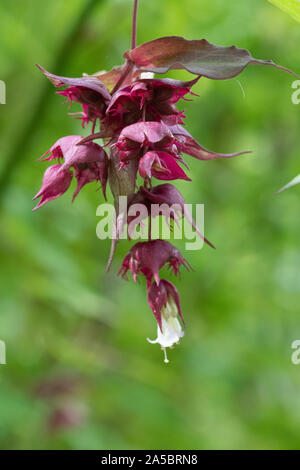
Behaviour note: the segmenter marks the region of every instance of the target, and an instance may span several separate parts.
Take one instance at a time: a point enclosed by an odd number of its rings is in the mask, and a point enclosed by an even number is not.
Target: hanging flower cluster
[[[124,54],[126,61],[124,65],[103,73],[75,78],[54,75],[37,66],[58,89],[57,94],[64,96],[70,105],[74,102],[81,103],[82,111],[72,115],[81,120],[83,128],[91,124],[91,134],[87,137],[77,135],[62,137],[40,158],[53,163],[45,172],[41,189],[33,199],[39,199],[36,209],[66,192],[74,176],[78,184],[72,200],[87,183],[99,181],[105,198],[107,180],[110,185],[118,212],[118,196],[127,195],[131,205],[138,201],[148,207],[152,204],[178,205],[178,212],[173,218],[182,217],[185,200],[176,187],[168,182],[180,179],[191,181],[186,171],[187,165],[183,156],[188,155],[199,160],[209,160],[236,156],[246,152],[222,154],[207,150],[199,144],[184,127],[185,114],[177,109],[176,104],[181,100],[187,100],[194,95],[192,88],[202,76],[217,80],[235,77],[249,64],[267,65],[282,68],[272,62],[254,59],[248,51],[234,47],[218,47],[203,39],[191,41],[180,37],[163,37],[133,48]],[[159,272],[166,264],[176,276],[183,265],[189,271],[190,264],[171,243],[161,239],[145,241],[134,245],[124,259],[120,273],[125,279],[129,270],[134,280],[140,275],[146,279],[148,303],[157,321],[157,339],[151,343],[159,343],[164,351],[167,363],[166,348],[178,343],[183,334],[184,322],[177,289],[169,280],[161,279]],[[187,81],[154,78],[154,74],[166,73],[169,69],[184,69],[195,75],[194,79]],[[190,215],[185,213],[188,220],[203,239],[212,246],[202,235]],[[104,146],[94,143],[96,139],[103,139]],[[115,240],[109,261],[110,265],[116,244]],[[165,183],[152,186],[155,179]],[[144,78],[144,72],[150,72],[151,78]],[[137,189],[137,178],[141,179],[142,185]],[[128,222],[131,216],[124,214]]]

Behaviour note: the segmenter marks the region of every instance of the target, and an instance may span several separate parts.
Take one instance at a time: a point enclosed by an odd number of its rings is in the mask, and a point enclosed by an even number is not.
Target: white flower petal
[[[153,344],[158,343],[162,346],[162,348],[170,347],[177,343],[184,334],[181,326],[177,318],[171,316],[166,321],[163,315],[162,318],[162,332],[158,326],[157,332],[157,337],[154,341],[147,338],[148,341]]]
[[[158,343],[158,338],[154,340],[152,340],[148,338],[147,337],[147,341],[152,344],[154,344]]]

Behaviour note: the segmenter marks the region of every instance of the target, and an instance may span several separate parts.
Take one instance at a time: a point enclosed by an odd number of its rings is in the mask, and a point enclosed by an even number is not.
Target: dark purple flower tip
[[[183,215],[185,202],[180,192],[171,184],[165,183],[167,184],[158,185],[148,189],[143,186],[140,187],[138,192],[130,197],[128,203],[128,209],[135,204],[142,204],[147,208],[148,214],[154,217],[161,215],[165,216],[168,223],[170,222],[169,218],[178,220]],[[128,216],[128,223],[135,219],[135,215]]]
[[[178,314],[182,321],[183,325],[185,325],[184,319],[182,313],[179,294],[175,286],[169,280],[161,279],[158,284],[154,282],[149,286],[147,296],[149,305],[152,310],[160,329],[164,334],[162,320],[164,320],[164,323],[168,323],[169,317],[176,318]]]
[[[91,182],[98,181],[101,183],[102,190],[105,200],[106,198],[106,188],[108,176],[108,171],[107,160],[102,160],[104,161],[99,161],[91,163],[88,165],[79,165],[81,164],[75,166],[75,175],[77,182],[77,187],[75,191],[73,196],[72,201],[73,202],[80,191],[86,184]]]
[[[200,77],[196,77],[194,80],[188,81],[182,81],[170,79],[155,79],[157,78],[149,79],[140,79],[139,82],[146,83],[147,89],[152,91],[152,95],[151,98],[153,102],[161,102],[168,101],[173,105],[190,92],[191,87],[198,81]]]
[[[101,110],[101,106],[103,103],[103,97],[98,93],[88,88],[77,86],[71,86],[61,91],[57,91],[56,94],[67,97],[67,102],[70,102],[70,106],[73,101],[81,104],[87,108],[84,109],[90,108],[96,112],[97,112],[97,105]],[[98,111],[97,117],[101,117],[104,115]]]
[[[137,203],[144,203],[148,210],[151,209],[151,205],[154,204],[158,205],[157,209],[157,213],[154,212],[153,205],[151,213],[155,216],[160,214],[166,217],[170,217],[174,219],[184,215],[185,217],[200,237],[209,245],[213,248],[215,248],[213,244],[203,235],[193,219],[190,213],[185,205],[186,203],[182,195],[174,185],[167,183],[148,189],[142,186],[137,194],[138,195],[138,199],[132,201],[131,204]],[[173,206],[175,212],[168,210]]]
[[[179,125],[170,126],[170,130],[175,137],[177,146],[180,151],[196,158],[200,160],[212,160],[222,158],[229,158],[248,153],[252,153],[249,151],[243,151],[235,153],[224,154],[222,153],[217,153],[206,149],[199,144],[183,127]]]
[[[188,181],[192,181],[184,172],[178,164],[173,156],[168,153],[161,151],[149,151],[143,155],[139,162],[139,173],[142,178],[151,178],[152,176],[160,180],[170,180],[183,179]]]
[[[186,205],[184,198],[174,185],[167,183],[155,186],[149,189],[141,186],[138,192],[131,196],[128,202],[128,211],[134,204],[143,204],[147,209],[148,213],[145,217],[149,216],[154,217],[161,215],[165,217],[167,223],[170,225],[170,219],[175,220],[176,224],[180,218],[184,216],[198,234],[207,244],[213,248],[215,247],[202,233],[196,224]],[[139,220],[135,222],[137,216],[133,215],[127,217],[128,229],[129,236],[131,236],[133,230],[134,230],[135,223],[141,224],[141,214]]]
[[[71,136],[66,136],[59,139],[54,143],[48,151],[39,158],[41,160],[50,161],[54,159],[60,159],[65,157],[63,156],[78,143],[82,138],[82,136],[78,135],[69,135]]]
[[[147,122],[138,122],[124,128],[119,135],[116,145],[119,151],[120,162],[125,163],[131,159],[140,157],[144,150],[166,150],[172,153],[175,149],[174,155],[177,156],[177,148],[174,144],[174,138],[167,125],[162,122],[149,121]]]
[[[102,83],[100,79],[95,76],[91,75],[85,76],[78,78],[73,78],[55,75],[49,72],[39,65],[37,63],[37,66],[52,83],[57,87],[65,85],[73,87],[71,92],[73,97],[78,101],[78,99],[82,99],[84,104],[92,104],[99,101],[99,94],[105,105],[108,105],[111,99],[111,96],[106,86]],[[89,94],[91,90],[96,94]]]
[[[84,129],[89,122],[93,123],[93,132],[95,127],[96,121],[97,119],[101,120],[103,117],[103,112],[98,110],[94,105],[88,105],[82,104],[83,112],[67,113],[71,116],[76,119],[78,119],[82,121],[82,126]]]
[[[178,249],[169,242],[164,240],[157,239],[145,242],[140,242],[134,245],[124,259],[122,266],[119,272],[123,278],[126,278],[127,271],[130,270],[135,282],[137,279],[137,275],[141,274],[145,276],[149,285],[153,277],[158,285],[159,283],[159,271],[167,262],[168,265],[173,271],[176,276],[179,272],[180,266],[183,265],[189,271],[191,268],[188,261],[184,259]]]
[[[61,169],[67,169],[71,167],[75,167],[79,165],[85,165],[98,162],[104,164],[102,165],[107,165],[107,156],[105,150],[99,145],[93,142],[89,142],[84,144],[78,144],[82,138],[81,136],[76,144],[70,147],[64,154],[64,162]]]
[[[185,203],[185,201],[183,197],[177,188],[173,185],[169,183],[159,185],[155,186],[149,189],[143,186],[140,187],[140,191],[144,196],[151,204],[166,204],[167,206],[171,206],[174,204],[178,205],[183,208]]]
[[[198,81],[199,77],[191,81],[181,81],[169,79],[157,79],[153,78],[147,79],[138,79],[128,87],[122,88],[125,92],[130,94],[130,98],[139,103],[139,107],[142,108],[146,104],[151,103],[155,105],[167,101],[171,104],[174,104],[190,92],[191,87]]]
[[[174,80],[162,79],[139,79],[133,83],[125,86],[120,89],[114,94],[106,112],[106,125],[109,127],[114,127],[116,131],[139,121],[163,121],[169,125],[181,124],[184,114],[173,105],[190,91],[191,86],[198,80],[198,76],[195,80],[187,82],[182,82]]]
[[[77,187],[73,197],[73,201],[83,186],[88,183],[94,181],[100,181],[105,199],[106,197],[106,187],[108,175],[108,161],[107,154],[101,146],[93,142],[89,142],[81,144],[83,137],[78,135],[64,137],[58,140],[42,158],[46,155],[51,154],[44,160],[51,160],[55,158],[63,159],[64,163],[60,165],[59,173],[71,168],[72,166],[75,170],[75,174],[77,181]]]
[[[37,205],[35,206],[33,210],[36,210],[48,202],[57,198],[67,191],[70,185],[71,181],[73,177],[73,173],[69,170],[61,170],[62,165],[57,164],[47,168],[44,174],[42,187],[38,193],[34,196],[33,201],[41,196],[41,199]]]

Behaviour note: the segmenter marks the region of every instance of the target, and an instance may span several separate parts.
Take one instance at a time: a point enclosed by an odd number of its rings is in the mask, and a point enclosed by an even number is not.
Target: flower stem
[[[128,59],[125,65],[124,64],[123,70],[119,79],[117,83],[111,92],[111,95],[113,95],[121,86],[125,80],[132,71],[133,67],[133,62],[132,62],[129,60]]]
[[[138,4],[138,0],[134,0],[133,10],[132,25],[131,45],[131,49],[134,49],[136,46],[137,28],[137,20]]]
[[[134,49],[136,47],[137,27],[137,20],[138,4],[138,0],[134,0],[133,9],[132,24],[131,45],[131,49]],[[113,89],[111,93],[113,95],[121,86],[127,77],[132,71],[133,67],[133,63],[129,60],[128,59],[123,69],[123,71],[117,83]]]

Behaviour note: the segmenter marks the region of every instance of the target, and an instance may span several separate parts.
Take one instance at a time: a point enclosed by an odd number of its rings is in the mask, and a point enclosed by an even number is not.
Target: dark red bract
[[[176,288],[170,281],[164,279],[157,283],[152,283],[148,289],[148,302],[159,325],[160,329],[162,329],[162,318],[163,310],[167,308],[168,303],[175,303],[177,309],[177,313],[180,317],[184,325],[185,324],[181,309],[180,300],[179,294]]]
[[[46,161],[51,161],[55,158],[64,163],[51,166],[45,172],[42,188],[34,198],[43,197],[34,209],[35,210],[63,194],[69,188],[73,175],[71,169],[73,169],[75,177],[77,181],[77,187],[73,197],[73,201],[83,186],[88,183],[94,181],[99,181],[101,185],[104,196],[106,199],[106,187],[108,175],[108,164],[106,152],[101,146],[93,142],[81,144],[82,136],[78,135],[73,135],[60,138],[40,159]]]
[[[127,271],[130,270],[135,281],[137,280],[137,275],[142,273],[146,278],[149,285],[153,277],[158,285],[159,283],[159,271],[166,263],[176,276],[179,272],[180,266],[183,265],[187,270],[191,269],[188,261],[184,259],[177,248],[167,241],[158,239],[145,242],[140,242],[134,245],[124,259],[122,266],[119,272],[123,277],[126,277]]]

